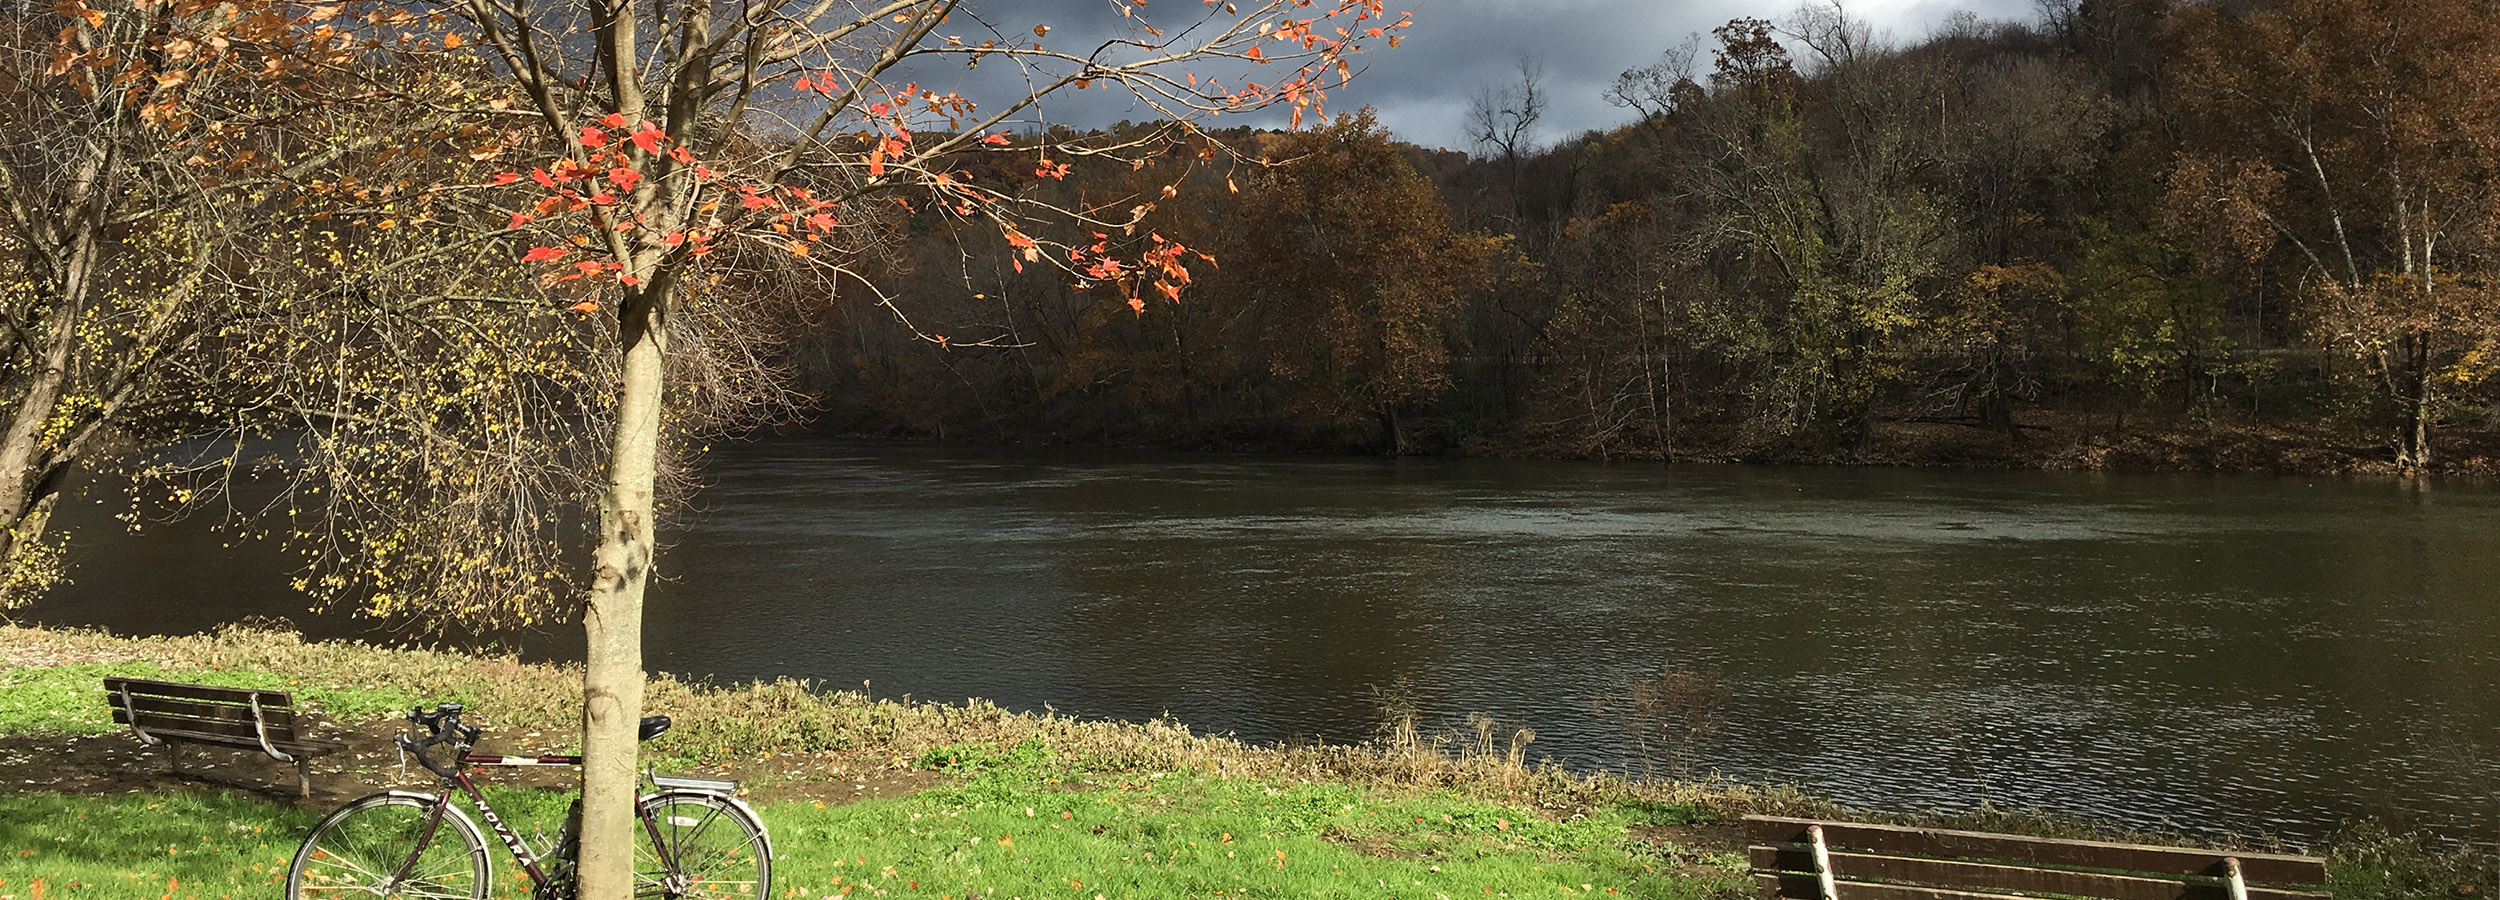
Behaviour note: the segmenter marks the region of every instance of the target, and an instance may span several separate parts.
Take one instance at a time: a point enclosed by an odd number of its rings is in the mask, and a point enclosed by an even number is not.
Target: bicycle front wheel
[[[352,802],[319,821],[301,846],[288,872],[286,900],[334,900],[338,898],[405,898],[409,900],[485,900],[490,884],[487,847],[475,824],[457,809],[447,808],[428,834],[434,799],[414,795],[376,794]]]
[[[640,798],[642,837],[638,842],[635,859],[636,897],[676,900],[769,900],[770,880],[769,847],[764,828],[744,807],[713,794],[687,791],[664,791]]]

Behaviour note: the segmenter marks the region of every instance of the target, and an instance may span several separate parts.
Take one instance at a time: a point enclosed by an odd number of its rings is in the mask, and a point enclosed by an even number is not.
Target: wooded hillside
[[[1272,166],[1176,140],[1156,163],[1196,167],[1175,196],[1149,196],[1170,174],[1077,158],[1063,179],[997,172],[1071,204],[1155,204],[1143,227],[1208,258],[1177,302],[1131,307],[1117,290],[1085,291],[1041,267],[1019,269],[1020,249],[922,214],[909,250],[891,261],[916,328],[945,342],[917,340],[869,297],[845,298],[798,351],[830,429],[922,437],[1318,451],[2297,470],[2483,470],[2500,308],[2492,293],[2500,209],[2500,17],[2474,0],[2067,0],[2020,24],[1957,19],[1917,42],[1886,42],[1833,7],[1810,6],[1776,20],[1740,19],[1652,60],[1632,60],[1609,95],[1626,123],[1540,145],[1536,71],[1480,94],[1469,152],[1414,148],[1355,113],[1313,132],[1236,135]]]

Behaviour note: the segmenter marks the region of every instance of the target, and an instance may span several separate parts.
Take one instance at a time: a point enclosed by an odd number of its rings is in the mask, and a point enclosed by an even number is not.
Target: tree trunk
[[[52,281],[61,299],[51,307],[49,328],[22,397],[4,430],[0,430],[0,609],[22,599],[9,590],[25,577],[17,568],[39,540],[48,517],[50,494],[58,488],[55,480],[46,477],[52,467],[43,461],[43,431],[52,418],[69,378],[70,354],[76,342],[89,282],[92,241],[81,240],[69,255],[68,265]]]
[[[2427,337],[2409,334],[2401,343],[2397,356],[2405,368],[2405,394],[2398,399],[2402,412],[2396,441],[2398,454],[2395,462],[2400,474],[2410,476],[2422,475],[2432,461],[2429,443],[2429,417],[2434,400],[2431,374],[2428,370]]]
[[[579,896],[585,900],[625,900],[634,896],[632,864],[638,834],[634,812],[639,723],[644,682],[641,637],[643,597],[654,564],[654,496],[665,355],[664,322],[671,288],[662,282],[645,291],[627,291],[622,302],[623,368],[609,483],[601,501],[601,531],[595,557],[597,567],[584,620],[587,641],[584,680],[583,813],[578,874]]]

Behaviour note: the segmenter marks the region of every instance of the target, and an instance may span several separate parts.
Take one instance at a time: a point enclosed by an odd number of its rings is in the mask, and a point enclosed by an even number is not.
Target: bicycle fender
[[[734,795],[719,791],[690,788],[671,788],[642,795],[637,801],[638,807],[647,805],[654,799],[671,795],[699,795],[723,801],[735,808],[757,824],[767,857],[778,859],[778,853],[764,819],[750,806]]]

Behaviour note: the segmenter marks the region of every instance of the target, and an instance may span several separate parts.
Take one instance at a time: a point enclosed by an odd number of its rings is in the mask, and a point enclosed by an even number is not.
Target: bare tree
[[[1508,84],[1482,86],[1472,97],[1464,124],[1465,132],[1473,145],[1498,151],[1510,175],[1512,200],[1515,205],[1518,196],[1522,157],[1535,151],[1536,128],[1545,111],[1546,99],[1540,89],[1544,68],[1540,57],[1523,54],[1517,61],[1518,80]]]
[[[1604,93],[1604,97],[1611,105],[1632,109],[1647,123],[1658,124],[1679,105],[1700,101],[1702,95],[1693,75],[1702,42],[1700,34],[1693,34],[1682,44],[1663,51],[1657,60],[1649,65],[1624,71]]]

